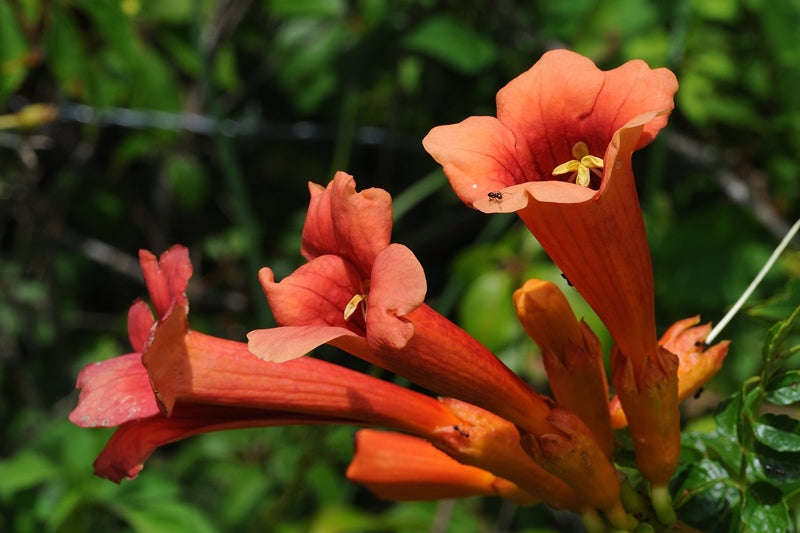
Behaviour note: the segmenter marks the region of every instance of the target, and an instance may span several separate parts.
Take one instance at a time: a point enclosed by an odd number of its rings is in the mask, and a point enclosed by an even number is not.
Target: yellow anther
[[[347,322],[359,306],[362,301],[364,302],[364,307],[363,311],[365,320],[366,318],[366,303],[367,295],[363,294],[355,294],[345,307],[344,312],[344,318]]]
[[[571,172],[574,173],[570,178],[569,182],[574,179],[576,184],[585,187],[589,186],[590,182],[590,171],[601,177],[603,176],[597,169],[603,169],[603,159],[589,154],[588,146],[582,141],[575,144],[572,149],[572,153],[575,159],[559,165],[553,170],[552,175],[558,175]]]

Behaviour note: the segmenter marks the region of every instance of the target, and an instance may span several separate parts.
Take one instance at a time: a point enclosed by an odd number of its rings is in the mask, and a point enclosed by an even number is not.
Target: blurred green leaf
[[[745,494],[741,513],[742,523],[746,531],[754,533],[770,533],[788,531],[791,524],[788,513],[788,508],[779,489],[767,482],[759,482],[749,486]]]
[[[189,210],[197,209],[202,206],[207,197],[209,184],[205,168],[191,155],[183,154],[177,154],[165,161],[164,174],[179,204]]]
[[[133,528],[138,533],[215,533],[216,530],[200,510],[194,507],[180,502],[167,499],[163,500],[153,499],[140,509],[123,501],[117,501],[115,505],[117,511]]]
[[[458,309],[459,321],[462,327],[492,351],[496,351],[505,345],[518,334],[520,327],[512,303],[512,294],[516,288],[509,273],[503,270],[492,270],[482,274],[471,283],[466,289]]]
[[[306,17],[311,18],[342,17],[346,12],[347,6],[344,0],[267,0],[266,3],[268,10],[277,16],[284,17]]]
[[[0,498],[5,500],[18,491],[30,488],[55,478],[57,474],[57,468],[46,456],[31,450],[22,450],[17,454],[7,459],[0,461]]]
[[[497,53],[494,43],[471,28],[460,23],[448,16],[435,16],[427,19],[405,37],[404,44],[407,49],[423,53],[435,58],[452,68],[466,74],[471,74],[481,71],[495,61]]]
[[[23,33],[17,23],[9,3],[3,2],[0,5],[0,105],[4,104],[6,97],[22,83],[26,76],[28,69],[26,58],[28,48]]]

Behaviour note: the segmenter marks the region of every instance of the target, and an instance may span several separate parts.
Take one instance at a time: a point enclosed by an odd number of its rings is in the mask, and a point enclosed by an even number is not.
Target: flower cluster
[[[251,331],[247,343],[212,337],[189,328],[186,290],[192,271],[187,249],[176,245],[157,258],[142,250],[140,259],[153,310],[141,300],[132,304],[127,321],[133,353],[85,367],[79,376],[80,402],[69,418],[77,425],[119,427],[95,463],[96,473],[115,481],[135,477],[156,447],[203,432],[230,428],[298,424],[349,424],[385,430],[363,429],[356,434],[356,453],[346,475],[384,498],[402,500],[496,494],[525,505],[542,502],[603,520],[619,529],[635,528],[636,520],[622,502],[620,478],[612,460],[616,445],[614,430],[629,425],[639,468],[655,494],[663,492],[679,461],[679,401],[698,389],[719,368],[728,344],[702,345],[708,326],[697,326],[697,317],[676,323],[660,340],[656,337],[652,268],[631,165],[632,152],[650,142],[666,123],[678,85],[672,73],[635,60],[609,72],[599,71],[590,60],[568,51],[552,51],[497,93],[497,117],[471,117],[458,124],[433,128],[422,144],[442,167],[457,195],[468,205],[487,213],[516,212],[568,279],[602,319],[614,340],[611,382],[617,395],[611,400],[600,343],[587,324],[578,321],[556,285],[531,279],[514,294],[514,305],[524,329],[540,347],[554,398],[539,394],[469,334],[425,304],[426,282],[423,268],[409,248],[391,242],[392,216],[391,195],[377,188],[357,192],[354,178],[340,171],[327,186],[309,184],[311,198],[302,235],[301,252],[308,262],[279,282],[267,267],[258,276],[278,327]],[[406,378],[439,397],[421,393],[304,355],[325,343]]]

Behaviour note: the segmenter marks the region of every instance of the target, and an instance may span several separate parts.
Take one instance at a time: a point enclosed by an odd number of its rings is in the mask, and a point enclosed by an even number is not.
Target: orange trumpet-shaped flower
[[[532,67],[497,93],[497,117],[471,117],[458,124],[435,127],[423,141],[426,150],[441,164],[456,194],[467,204],[485,212],[517,212],[547,252],[606,325],[623,354],[631,358],[638,374],[647,358],[655,356],[655,328],[651,263],[631,167],[631,153],[649,143],[666,123],[678,85],[673,74],[665,69],[651,70],[643,61],[631,61],[612,71],[602,72],[588,59],[566,50],[549,51]],[[590,175],[589,186],[553,178],[553,173],[571,172]]]
[[[550,387],[559,405],[576,413],[590,429],[606,455],[610,457],[614,449],[614,437],[606,402],[609,395],[600,342],[585,322],[578,322],[564,295],[556,285],[548,281],[530,279],[514,293],[513,300],[517,314],[523,327],[540,348]]]
[[[497,357],[464,331],[423,303],[426,290],[424,272],[412,252],[402,245],[389,243],[391,228],[391,196],[379,189],[369,189],[357,194],[352,176],[339,171],[326,189],[311,184],[312,197],[303,233],[303,254],[310,261],[277,284],[270,269],[262,269],[259,277],[279,328],[251,331],[248,336],[251,353],[269,361],[284,361],[299,357],[323,343],[329,343],[365,360],[403,376],[419,385],[443,395],[456,397],[490,410],[534,432],[543,433],[553,429],[546,421],[548,406],[526,383],[503,364]]]
[[[362,429],[355,434],[355,454],[345,474],[350,481],[363,485],[379,498],[398,501],[415,500],[431,500],[482,495],[497,495],[523,506],[533,505],[542,502],[513,483],[484,470],[459,463],[424,439],[400,433]]]
[[[545,53],[536,64],[497,93],[497,117],[471,117],[458,124],[433,128],[423,141],[426,150],[441,164],[456,194],[469,205],[485,212],[516,212],[545,250],[602,320],[617,344],[618,356],[611,363],[632,366],[611,375],[616,387],[649,388],[649,394],[676,395],[671,386],[650,387],[657,373],[677,370],[663,361],[656,340],[652,267],[632,169],[632,153],[650,142],[666,124],[678,85],[674,75],[666,69],[650,69],[643,61],[631,61],[614,70],[601,72],[590,60],[572,52],[561,50]],[[670,421],[661,428],[674,431],[678,418],[676,397],[650,398],[645,407],[626,405],[626,396],[620,395],[624,409],[651,410],[648,416],[629,418],[634,436],[641,431],[651,437],[652,424],[641,428],[638,421],[660,418]],[[662,442],[675,444],[679,436],[673,433],[661,437]],[[616,378],[631,375],[633,382],[617,383]],[[670,465],[677,448],[667,454]],[[663,375],[670,382],[675,376]]]
[[[697,325],[700,320],[699,315],[676,322],[664,333],[659,341],[660,345],[678,357],[678,402],[682,401],[693,395],[719,371],[727,354],[730,341],[722,341],[710,347],[705,345],[704,340],[711,331],[711,324]],[[618,397],[614,397],[610,404],[612,424],[615,429],[625,427],[628,423]]]

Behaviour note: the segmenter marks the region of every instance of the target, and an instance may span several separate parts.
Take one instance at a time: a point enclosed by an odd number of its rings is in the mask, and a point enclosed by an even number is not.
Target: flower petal
[[[99,476],[118,483],[123,479],[134,479],[142,469],[145,461],[158,447],[202,433],[249,427],[266,427],[279,425],[310,424],[330,421],[313,416],[293,415],[244,408],[198,405],[180,405],[170,418],[156,416],[123,424],[115,432],[94,463],[95,473]]]
[[[389,244],[392,227],[392,218],[391,197],[385,190],[372,188],[356,193],[354,177],[341,171],[336,174],[325,190],[315,185],[309,186],[312,196],[303,230],[302,245],[301,252],[308,261],[326,254],[337,255],[349,260],[358,267],[363,275],[368,277],[373,262],[378,253]]]
[[[140,250],[139,255],[140,262],[146,284],[157,316],[161,317],[165,315],[173,303],[187,307],[188,303],[185,293],[189,279],[193,272],[187,247],[179,245],[174,245],[162,254],[158,260],[152,253],[146,250]]]
[[[154,325],[155,321],[149,306],[143,300],[136,300],[131,306],[128,313],[128,332],[129,340],[134,351],[141,353]]]
[[[159,408],[146,370],[141,361],[141,353],[132,353],[88,365],[79,374],[76,387],[81,389],[78,406],[69,414],[70,421],[81,427],[109,427],[116,426],[128,421],[141,419],[159,414]]]
[[[527,181],[547,180],[558,165],[572,159],[572,148],[578,142],[585,142],[591,154],[604,154],[607,146],[616,131],[636,116],[651,111],[671,110],[674,106],[672,98],[677,88],[677,79],[668,69],[651,69],[641,60],[629,61],[613,71],[600,71],[589,58],[567,50],[554,50],[544,54],[533,67],[510,82],[497,93],[497,118],[517,134],[519,162],[528,176]],[[665,115],[647,127],[634,149],[638,149],[647,144],[666,123]]]
[[[311,325],[307,326],[285,326],[251,331],[247,334],[249,351],[262,360],[276,363],[280,363],[301,357],[316,348],[343,336],[355,336],[356,334],[347,329],[334,326],[326,326]]]
[[[301,266],[291,274],[278,283],[274,283],[274,273],[268,268],[263,268],[259,273],[259,280],[267,298],[274,317],[279,326],[294,326],[305,325],[334,326],[352,330],[364,336],[363,323],[345,320],[344,311],[347,304],[355,295],[366,293],[361,276],[355,267],[343,258],[335,255],[320,256]]]
[[[525,170],[519,166],[515,149],[517,141],[513,132],[505,125],[493,117],[470,117],[458,124],[434,127],[423,140],[424,148],[442,167],[454,191],[464,203],[471,206],[475,201],[487,198],[487,193],[527,181]]]
[[[373,267],[367,307],[367,338],[370,346],[379,349],[401,349],[414,334],[414,325],[403,317],[423,304],[427,288],[424,270],[415,256],[407,247],[399,244],[390,244],[377,255]]]

